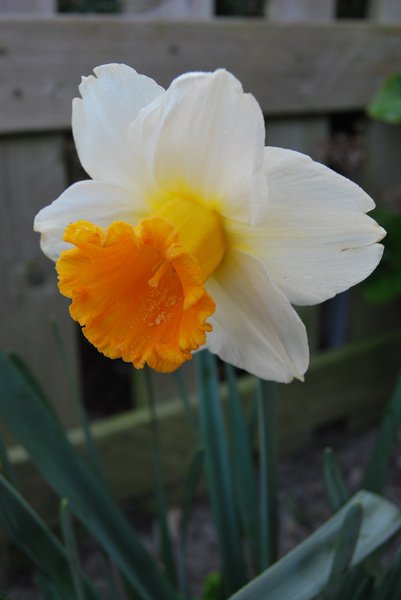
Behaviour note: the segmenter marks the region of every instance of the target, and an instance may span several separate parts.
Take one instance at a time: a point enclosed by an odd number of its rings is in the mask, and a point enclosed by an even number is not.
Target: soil
[[[333,448],[350,490],[355,491],[359,488],[365,466],[376,435],[376,429],[360,432],[351,432],[333,428],[317,434],[312,442],[294,455],[281,459],[279,466],[280,518],[281,524],[280,554],[284,554],[308,536],[330,516],[331,512],[326,499],[322,483],[321,473],[322,453],[325,447],[329,446]],[[219,568],[218,550],[207,502],[204,498],[199,498],[194,507],[191,520],[187,558],[189,576],[193,591],[199,594],[206,576]],[[10,595],[13,600],[41,600],[41,597],[35,589],[30,569],[20,569],[17,573],[0,568],[0,589]],[[93,542],[88,540],[81,543],[80,550],[82,562],[85,569],[101,590],[105,590],[105,566],[103,556]],[[388,499],[401,507],[401,436],[398,445],[390,463],[385,494]],[[148,548],[156,555],[156,526],[143,515],[138,515],[133,504],[128,503],[125,509],[128,517],[135,522],[135,526]],[[170,519],[173,532],[177,530],[179,519],[179,510],[173,508],[170,513]]]

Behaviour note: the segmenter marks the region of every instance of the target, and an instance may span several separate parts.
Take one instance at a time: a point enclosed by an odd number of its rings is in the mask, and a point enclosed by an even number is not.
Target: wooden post
[[[364,161],[361,169],[360,182],[362,186],[373,198],[380,209],[397,212],[401,212],[401,126],[391,125],[370,119],[364,133]],[[379,305],[370,305],[364,301],[360,292],[354,295],[351,310],[351,324],[350,339],[356,340],[370,334],[392,330],[399,319],[400,311],[400,302],[393,302],[383,307]],[[390,23],[401,22],[401,0],[371,0],[368,12],[369,19],[382,23]]]
[[[390,125],[372,120],[367,126],[365,140],[365,161],[362,171],[361,181],[362,185],[374,198],[378,205],[383,208],[393,209],[398,202],[398,210],[400,210],[401,184],[400,168],[401,152],[401,126]],[[369,17],[381,23],[388,23],[401,22],[401,0],[371,0],[369,8]]]
[[[278,146],[298,151],[310,155],[313,159],[322,161],[323,155],[323,147],[329,135],[329,123],[326,117],[308,117],[276,118],[267,120],[267,145]],[[266,17],[273,22],[315,22],[330,21],[334,16],[335,4],[334,0],[268,0],[266,6]],[[311,352],[317,350],[320,338],[320,307],[302,307],[298,312],[305,323],[308,331],[308,337]],[[302,55],[298,58],[302,63]]]
[[[62,364],[51,329],[50,316],[55,317],[61,330],[68,355],[76,376],[78,371],[75,341],[75,326],[68,314],[67,302],[58,292],[54,264],[42,254],[39,245],[39,236],[33,232],[33,220],[36,213],[60,194],[67,184],[64,162],[64,142],[62,133],[26,135],[0,137],[0,251],[2,292],[0,302],[0,350],[16,353],[24,359],[40,381],[65,425],[76,425],[77,420]],[[17,2],[13,0],[0,0],[0,14],[23,11],[38,14],[53,14],[55,7],[54,0],[28,0]]]

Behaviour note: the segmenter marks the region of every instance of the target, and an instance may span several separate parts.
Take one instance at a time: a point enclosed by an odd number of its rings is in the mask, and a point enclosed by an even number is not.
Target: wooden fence
[[[76,376],[81,378],[77,331],[68,315],[67,304],[57,291],[54,267],[40,252],[38,238],[32,231],[33,216],[68,186],[64,139],[70,127],[71,99],[76,96],[79,78],[103,62],[124,62],[153,77],[165,87],[176,75],[189,70],[210,70],[223,66],[232,71],[256,97],[268,119],[268,144],[293,148],[323,160],[332,141],[330,115],[363,110],[384,79],[401,68],[401,3],[397,0],[370,1],[367,19],[358,21],[336,21],[334,0],[269,0],[264,19],[236,19],[212,17],[212,5],[208,0],[126,1],[126,14],[115,16],[57,16],[53,0],[0,0],[0,269],[2,293],[0,297],[0,348],[20,354],[39,377],[67,427],[72,428],[77,422],[49,322],[49,315],[57,317]],[[401,317],[398,303],[384,309],[369,307],[360,300],[360,291],[355,290],[350,300],[347,335],[351,345],[316,358],[304,386],[296,383],[281,388],[280,418],[283,425],[282,440],[287,447],[304,438],[316,426],[348,414],[354,423],[359,417],[375,413],[391,389],[401,350]],[[361,159],[354,175],[382,206],[401,186],[401,129],[368,122],[362,138]],[[119,452],[136,453],[136,443],[142,445],[146,415],[142,410],[100,422],[94,429],[115,488],[122,493],[146,490],[149,485],[147,456],[141,462],[142,467],[129,479]],[[179,408],[174,402],[161,408],[166,420],[166,445],[173,448],[170,480],[180,477],[186,454],[187,439]],[[313,351],[318,347],[321,334],[321,309],[303,310]],[[32,491],[38,485],[20,448],[13,448],[13,455]],[[253,380],[245,378],[241,383],[245,395],[252,393]],[[79,430],[71,430],[71,437],[79,444]],[[132,14],[137,6],[143,11],[139,17]],[[41,491],[39,504],[46,505]],[[130,430],[136,424],[135,436]]]

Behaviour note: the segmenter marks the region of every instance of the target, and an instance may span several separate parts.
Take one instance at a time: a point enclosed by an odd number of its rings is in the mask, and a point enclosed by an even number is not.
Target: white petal
[[[210,320],[214,329],[207,337],[207,346],[213,352],[219,355],[222,359],[264,379],[288,383],[294,377],[302,379],[308,365],[309,358],[307,337],[304,325],[281,291],[269,279],[262,265],[252,257],[236,251],[227,256],[222,266],[207,283],[208,290],[217,304],[216,312]]]
[[[141,209],[139,203],[135,203],[131,192],[110,184],[91,181],[82,181],[73,185],[66,190],[51,204],[43,209],[36,215],[34,223],[34,230],[41,233],[41,248],[46,255],[53,260],[57,260],[62,250],[71,246],[62,240],[66,226],[78,220],[87,220],[104,228],[114,221],[119,220],[134,224],[146,215]]]
[[[300,305],[317,303],[327,299],[361,281],[373,271],[382,257],[383,247],[377,243],[386,233],[365,212],[374,208],[374,202],[359,186],[306,156],[297,152],[275,148],[266,148],[265,168],[268,183],[269,203],[254,229],[235,224],[232,233],[234,244],[258,257],[263,263],[270,277],[283,291],[291,303]]]
[[[84,168],[93,179],[112,183],[124,187],[131,187],[135,181],[135,166],[128,138],[128,128],[136,118],[141,110],[164,92],[163,88],[158,85],[150,78],[139,74],[133,69],[123,64],[110,64],[97,67],[94,70],[96,77],[92,75],[83,79],[79,89],[83,99],[75,98],[73,104],[72,129],[79,157]]]
[[[190,73],[177,78],[162,97],[142,112],[131,128],[130,136],[134,147],[144,148],[149,178],[154,178],[155,189],[169,195],[191,194],[216,207],[226,217],[248,221],[252,220],[252,206],[255,197],[266,196],[266,183],[263,172],[264,121],[260,108],[252,95],[244,93],[238,80],[224,69],[211,73]]]

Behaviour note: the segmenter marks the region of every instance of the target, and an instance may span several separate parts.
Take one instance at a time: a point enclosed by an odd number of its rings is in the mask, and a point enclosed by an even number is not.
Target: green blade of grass
[[[348,509],[345,515],[336,539],[333,560],[324,596],[325,600],[335,600],[337,597],[343,583],[348,570],[349,570],[358,539],[359,534],[362,521],[362,505],[359,503],[353,503]]]
[[[363,517],[359,538],[351,562],[351,566],[359,564],[386,543],[401,527],[401,513],[398,508],[379,496],[365,491],[359,492],[324,524],[302,543],[238,592],[232,596],[230,600],[304,600],[310,600],[321,594],[327,583],[331,571],[335,549],[335,542],[349,508],[356,503],[362,505]]]
[[[0,526],[14,543],[26,554],[41,573],[46,574],[46,578],[58,589],[61,596],[66,599],[75,600],[75,592],[72,578],[70,574],[66,550],[61,543],[37,514],[33,510],[19,493],[10,484],[7,480],[0,476]],[[88,600],[99,600],[100,598],[89,581],[85,577],[85,584],[88,594]]]
[[[60,524],[67,555],[68,562],[76,596],[76,600],[87,600],[81,571],[77,544],[71,520],[71,517],[68,500],[64,498],[61,500],[60,507]]]
[[[332,449],[330,448],[326,448],[323,457],[323,479],[326,493],[330,506],[333,511],[337,511],[348,501],[350,496],[343,478],[339,467]]]
[[[6,357],[0,353],[0,388],[2,392],[0,403],[0,415],[27,451],[35,465],[59,496],[68,498],[72,510],[78,517],[120,569],[130,583],[145,600],[175,600],[175,594],[161,572],[111,498],[108,492],[98,478],[84,462],[67,439],[62,429],[49,414],[40,401],[30,391],[16,369]]]
[[[221,557],[225,584],[229,593],[240,587],[246,580],[245,569],[235,496],[230,466],[225,428],[223,418],[216,366],[214,357],[205,350],[196,355],[197,363],[197,381],[199,393],[200,410],[201,442],[205,452],[205,466],[212,513],[215,524]]]
[[[383,488],[389,459],[394,448],[397,438],[397,433],[401,424],[401,372],[391,399],[388,405],[372,452],[364,476],[363,488],[379,494]]]
[[[373,596],[372,600],[393,600],[396,598],[401,598],[401,546],[395,557],[391,566],[382,576]]]
[[[15,354],[11,353],[8,358],[14,365],[25,382],[31,393],[35,395],[42,403],[52,417],[59,423],[61,423],[53,407],[49,401],[42,387],[29,367],[21,357]]]
[[[150,422],[153,452],[153,461],[157,508],[162,558],[168,577],[172,584],[176,584],[176,574],[173,547],[168,522],[167,505],[163,477],[162,455],[159,430],[156,411],[155,402],[150,369],[145,367],[144,371],[146,390],[146,396],[150,417]]]
[[[198,439],[198,428],[194,411],[189,400],[188,392],[184,376],[182,369],[179,369],[173,373],[176,382],[178,393],[179,399],[181,400],[188,423],[194,435],[194,439]]]
[[[10,483],[14,488],[18,489],[17,479],[10,461],[8,455],[7,450],[5,446],[1,437],[0,438],[0,472]]]
[[[69,360],[63,338],[57,322],[54,318],[51,321],[54,336],[63,366],[65,376],[68,385],[70,389],[71,397],[75,405],[84,437],[85,448],[93,469],[101,482],[106,485],[103,471],[99,455],[95,444],[91,434],[88,417],[82,401],[80,389]]]
[[[248,539],[254,566],[254,570],[257,574],[262,568],[260,560],[260,531],[258,509],[258,502],[251,444],[249,436],[249,430],[242,409],[236,382],[234,368],[226,363],[225,369],[228,386],[228,415],[230,424],[231,442],[230,447],[234,481],[242,525]]]
[[[273,383],[260,380],[257,393],[259,413],[259,442],[260,464],[260,558],[262,568],[266,568],[277,560],[278,552],[279,517],[278,512],[277,483],[277,426],[276,403],[276,387]]]
[[[63,595],[59,593],[53,584],[43,572],[37,571],[35,574],[35,582],[42,596],[43,600],[67,600]]]
[[[186,558],[185,560],[188,529],[193,502],[194,497],[203,471],[204,455],[204,451],[199,447],[195,452],[190,463],[184,489],[181,512],[181,516],[179,534],[178,557],[178,566],[180,589],[182,594],[183,600],[190,600],[191,596],[189,586],[186,570]]]

